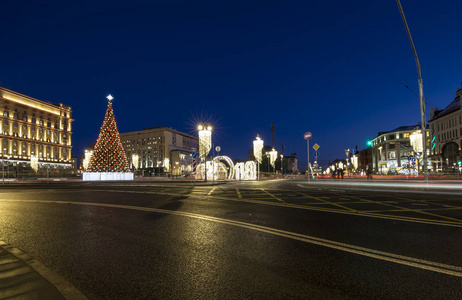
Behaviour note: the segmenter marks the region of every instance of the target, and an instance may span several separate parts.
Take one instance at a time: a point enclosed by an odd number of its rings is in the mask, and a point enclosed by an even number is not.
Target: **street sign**
[[[311,132],[306,132],[304,135],[305,140],[309,140],[313,137],[312,136]]]
[[[315,158],[319,157],[319,152],[317,151],[315,151],[314,156]]]
[[[192,147],[196,147],[196,142],[194,141],[192,141],[191,145]]]
[[[419,160],[421,156],[421,152],[417,152],[416,155],[416,156]]]
[[[195,159],[197,156],[196,152],[193,152],[192,155],[193,158]]]
[[[316,142],[315,144],[312,148],[316,151],[318,151],[318,150],[320,147]]]

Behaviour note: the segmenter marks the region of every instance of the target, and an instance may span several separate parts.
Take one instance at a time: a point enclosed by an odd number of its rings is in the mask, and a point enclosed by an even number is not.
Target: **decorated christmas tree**
[[[108,98],[108,104],[106,113],[97,141],[93,150],[93,154],[86,172],[130,172],[129,165],[124,148],[123,147],[119,135],[113,112],[112,101],[113,97],[109,94]]]

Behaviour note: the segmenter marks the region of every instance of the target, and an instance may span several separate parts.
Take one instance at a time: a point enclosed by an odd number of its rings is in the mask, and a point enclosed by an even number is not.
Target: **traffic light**
[[[433,136],[432,140],[431,141],[431,150],[434,150],[436,145],[436,136]]]
[[[409,168],[410,164],[409,160],[406,164],[406,168]]]
[[[367,146],[371,146],[372,145],[372,141],[371,140],[367,140]]]

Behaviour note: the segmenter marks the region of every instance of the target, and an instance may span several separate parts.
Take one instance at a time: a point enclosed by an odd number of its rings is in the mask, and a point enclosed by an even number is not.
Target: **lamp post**
[[[260,165],[262,161],[262,151],[264,142],[263,141],[257,133],[256,141],[255,139],[253,142],[253,146],[255,159],[257,160],[257,180],[259,180],[260,172]]]
[[[270,156],[270,162],[273,168],[274,178],[275,176],[275,164],[278,154],[277,152],[273,147],[272,151],[269,152]]]
[[[135,172],[135,174],[139,166],[139,155],[135,154],[132,154],[132,165],[134,169]]]
[[[283,176],[283,163],[284,155],[282,154],[280,155],[281,159],[281,176]]]
[[[346,161],[347,167],[346,165],[347,172],[347,176],[348,174],[348,170],[350,165],[349,161],[350,149],[346,149],[345,151],[346,157]]]
[[[414,53],[416,64],[419,80],[418,79],[419,89],[420,108],[421,120],[422,136],[423,156],[422,161],[423,159],[423,166],[422,170],[424,173],[425,181],[428,181],[428,173],[427,156],[426,127],[425,104],[423,92],[423,83],[421,75],[421,69],[420,64],[413,41],[411,35],[401,4],[399,0],[396,0],[404,23],[407,33],[409,39]]]
[[[210,125],[200,124],[198,125],[199,145],[199,152],[201,157],[204,157],[205,179],[206,182],[207,180],[207,156],[212,146],[211,138],[211,134],[212,128]]]

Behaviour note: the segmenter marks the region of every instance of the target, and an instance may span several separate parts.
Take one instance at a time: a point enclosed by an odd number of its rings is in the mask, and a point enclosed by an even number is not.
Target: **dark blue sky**
[[[315,142],[321,146],[319,159],[322,164],[343,157],[345,148],[363,148],[367,139],[400,126],[417,124],[420,120],[419,100],[405,85],[418,92],[415,62],[396,1],[248,1],[17,1],[0,2],[2,14],[0,37],[0,86],[40,99],[70,105],[74,112],[73,138],[74,154],[79,157],[87,145],[96,141],[106,108],[106,94],[114,95],[114,110],[120,133],[152,126],[166,126],[195,135],[194,121],[211,120],[215,128],[213,139],[222,149],[222,153],[236,159],[246,159],[256,134],[260,134],[267,144],[271,142],[271,121],[275,124],[276,140],[286,145],[285,154],[298,153],[301,170],[306,163],[306,143],[303,137],[304,132],[312,131],[311,147]],[[461,29],[462,1],[435,1],[401,0],[421,63],[425,97],[428,104],[442,108],[452,101],[462,80]]]

